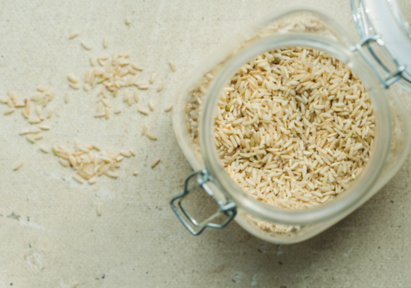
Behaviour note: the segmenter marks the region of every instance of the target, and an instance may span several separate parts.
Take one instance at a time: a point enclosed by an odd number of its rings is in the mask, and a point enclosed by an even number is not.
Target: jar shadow
[[[198,251],[190,255],[203,259],[204,269],[211,273],[220,273],[223,278],[231,278],[232,282],[252,282],[254,278],[266,281],[272,281],[280,285],[300,282],[307,281],[312,273],[325,273],[349,267],[353,262],[362,263],[381,251],[380,247],[391,237],[387,228],[388,223],[395,223],[396,219],[392,209],[396,202],[389,199],[400,195],[394,195],[393,191],[403,190],[403,182],[397,181],[407,173],[406,164],[393,179],[377,194],[356,211],[338,223],[313,238],[300,243],[289,245],[278,245],[265,242],[253,236],[233,222],[224,229],[208,229],[199,237],[204,251]],[[394,243],[400,241],[391,239]]]

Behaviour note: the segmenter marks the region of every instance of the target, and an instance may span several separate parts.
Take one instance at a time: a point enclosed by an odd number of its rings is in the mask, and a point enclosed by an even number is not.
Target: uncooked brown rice
[[[157,88],[157,92],[161,92],[164,88],[166,82],[164,78],[160,83],[158,87]]]
[[[172,110],[173,109],[173,105],[172,104],[168,106],[163,110],[166,112],[168,112]]]
[[[78,83],[78,80],[76,76],[72,73],[71,73],[67,75],[67,77],[70,82],[75,84]]]
[[[169,61],[169,65],[172,71],[175,72],[176,71],[176,67],[174,63],[175,62]]]
[[[50,126],[45,124],[42,124],[38,126],[41,130],[50,130]]]
[[[161,159],[160,158],[156,158],[152,164],[151,163],[151,168],[154,168],[155,167],[160,163]]]
[[[78,84],[79,83],[75,84],[71,82],[69,84],[70,87],[76,90],[78,90],[82,87]]]
[[[142,113],[140,114],[148,115],[149,113],[148,109],[142,107],[138,107],[138,112]]]
[[[151,111],[154,111],[155,105],[154,107],[154,102],[153,101],[149,101],[149,107]]]
[[[345,191],[353,180],[363,172],[370,157],[374,137],[375,123],[370,97],[358,77],[343,63],[324,52],[312,49],[297,47],[288,47],[259,55],[241,68],[232,78],[219,99],[214,133],[218,156],[231,177],[246,193],[259,200],[274,206],[293,209],[313,207],[333,198]]]
[[[157,140],[158,139],[156,135],[152,132],[150,131],[146,131],[145,133],[145,137],[146,135],[149,139],[153,140]]]
[[[73,39],[77,37],[79,34],[79,32],[75,31],[73,32],[69,35],[69,39]]]
[[[292,209],[306,208],[318,205],[334,198],[345,191],[350,185],[365,169],[372,150],[375,127],[375,121],[371,100],[360,79],[342,62],[321,51],[298,47],[291,47],[265,53],[252,60],[241,68],[233,77],[224,91],[218,104],[215,132],[218,154],[228,173],[243,190],[253,197],[274,206]],[[201,155],[198,138],[198,122],[200,110],[208,88],[219,66],[202,77],[202,82],[193,92],[187,103],[185,112],[189,131],[197,155]],[[255,221],[259,227],[276,232],[292,232],[296,227],[265,222],[257,219]]]
[[[151,84],[155,82],[156,77],[156,73],[152,73],[150,78],[150,82]]]
[[[109,36],[105,36],[104,39],[103,44],[104,48],[108,48],[110,39]]]
[[[20,159],[16,161],[13,165],[13,170],[15,171],[22,167],[24,163],[23,160]]]
[[[92,48],[92,46],[88,43],[84,41],[82,41],[81,44],[86,50],[91,50]]]
[[[67,92],[64,97],[64,99],[65,103],[69,103],[70,102],[71,94],[68,92]]]
[[[43,145],[42,145],[39,147],[41,151],[45,153],[49,153],[50,151],[50,150],[47,146]]]
[[[136,155],[129,150],[122,150],[119,152],[115,152],[108,148],[105,152],[102,152],[100,147],[95,144],[91,145],[87,144],[82,144],[77,142],[74,148],[69,149],[61,145],[52,148],[53,154],[58,157],[60,164],[66,167],[72,166],[71,167],[76,170],[76,175],[72,177],[82,183],[88,180],[90,184],[95,184],[97,177],[104,175],[114,178],[120,177],[116,170],[120,167],[119,164],[125,156],[128,158]]]
[[[143,127],[142,131],[142,135],[145,135],[147,132],[148,128],[147,124],[144,124]]]
[[[130,25],[131,23],[131,16],[127,15],[129,16],[126,16],[125,23],[126,25]]]

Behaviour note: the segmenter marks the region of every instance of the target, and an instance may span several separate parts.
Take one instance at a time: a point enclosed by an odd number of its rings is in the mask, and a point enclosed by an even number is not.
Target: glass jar
[[[288,244],[300,242],[314,236],[339,221],[359,207],[379,190],[398,170],[405,159],[411,139],[407,124],[408,120],[402,105],[392,89],[386,89],[397,80],[408,82],[404,75],[405,67],[393,61],[391,55],[384,50],[383,41],[377,36],[364,33],[363,39],[356,44],[334,20],[314,10],[302,9],[293,9],[275,14],[253,26],[231,40],[199,66],[182,89],[173,111],[173,125],[178,142],[186,158],[195,172],[188,176],[183,192],[171,199],[171,207],[188,230],[194,235],[198,235],[207,227],[224,227],[233,219],[248,232],[266,241],[279,244]],[[373,150],[367,169],[353,183],[349,189],[333,200],[312,208],[295,210],[276,208],[247,196],[228,175],[219,160],[213,140],[213,129],[217,102],[225,85],[236,71],[253,57],[274,48],[300,46],[313,48],[324,51],[345,63],[363,82],[371,97],[376,118],[376,131]],[[208,219],[201,222],[194,219],[184,206],[183,200],[192,190],[190,183],[195,187],[202,187],[206,193],[218,203],[218,211]],[[378,53],[386,65],[378,66],[378,58],[373,57]],[[358,8],[353,0],[354,11]],[[358,22],[361,17],[355,13]],[[363,27],[357,22],[359,28]]]

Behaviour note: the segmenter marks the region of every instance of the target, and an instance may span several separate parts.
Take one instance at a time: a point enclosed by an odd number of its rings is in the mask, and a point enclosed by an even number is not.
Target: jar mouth
[[[220,190],[240,208],[253,215],[263,220],[290,225],[305,225],[320,222],[337,215],[350,213],[365,201],[370,191],[377,181],[383,169],[390,150],[392,135],[390,110],[387,95],[377,77],[364,60],[343,45],[320,36],[293,33],[282,35],[272,35],[250,43],[227,61],[215,77],[207,93],[202,112],[199,125],[199,138],[204,164],[209,173],[217,185],[213,187]],[[360,177],[353,182],[350,188],[331,201],[312,208],[294,210],[274,207],[248,196],[231,178],[218,158],[213,135],[217,103],[224,88],[234,74],[247,62],[254,57],[267,51],[282,47],[293,47],[291,46],[309,47],[327,52],[347,65],[362,81],[370,96],[376,118],[376,130],[372,155],[365,170]]]

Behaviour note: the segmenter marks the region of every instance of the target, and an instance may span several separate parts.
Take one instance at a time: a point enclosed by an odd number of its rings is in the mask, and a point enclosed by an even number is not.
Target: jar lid
[[[369,45],[368,50],[382,69],[388,74],[396,73],[401,76],[398,82],[406,89],[411,91],[411,31],[410,26],[407,20],[401,12],[404,9],[411,7],[410,2],[405,0],[400,1],[394,0],[351,0],[351,6],[353,14],[353,18],[356,24],[358,32],[363,39],[367,37],[374,36],[374,40],[380,45],[382,51],[377,51]],[[387,58],[394,66],[394,70],[387,65]],[[378,52],[382,52],[383,56]]]

